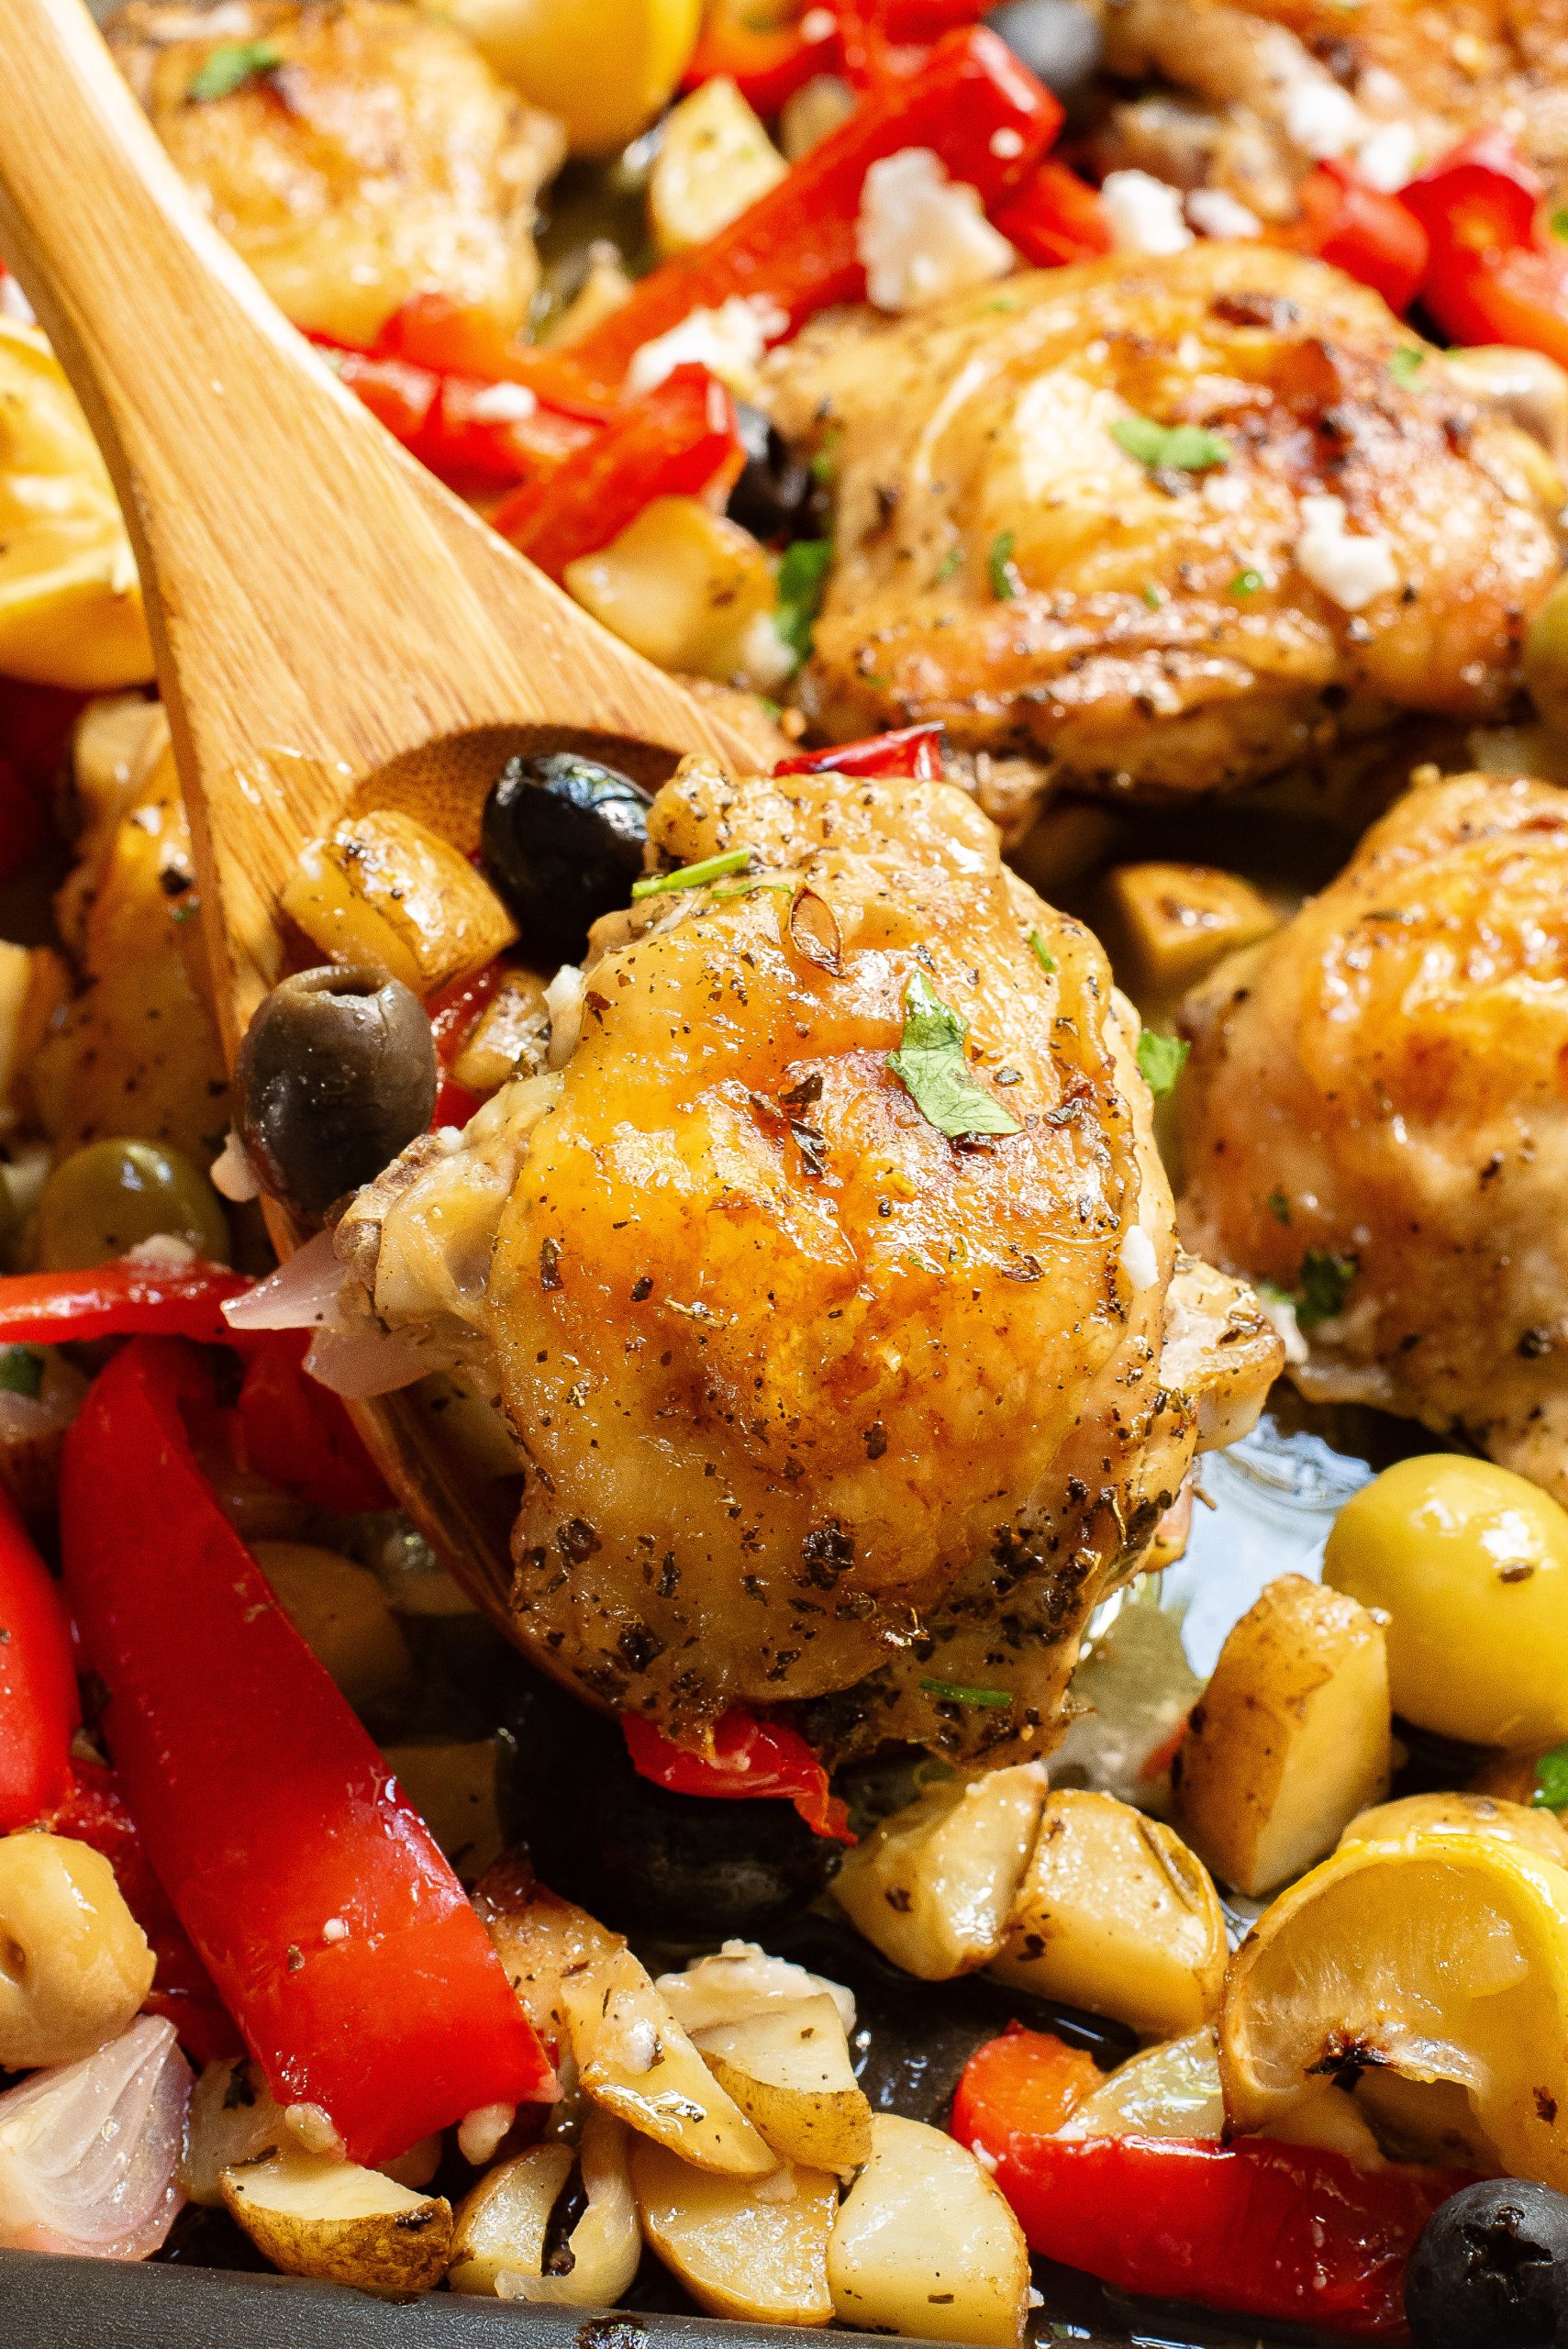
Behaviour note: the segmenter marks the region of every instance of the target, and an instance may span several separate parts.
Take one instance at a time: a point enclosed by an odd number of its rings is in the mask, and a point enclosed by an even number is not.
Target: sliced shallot
[[[38,2071],[0,2098],[0,2245],[126,2261],[145,2258],[161,2246],[184,2199],[175,2179],[193,2080],[169,2021],[142,2015],[117,2038],[74,2064]]]

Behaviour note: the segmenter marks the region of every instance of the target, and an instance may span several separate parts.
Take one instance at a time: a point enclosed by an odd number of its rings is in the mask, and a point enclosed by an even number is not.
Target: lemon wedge
[[[147,681],[154,670],[136,566],[106,469],[65,377],[43,337],[30,327],[0,317],[0,673],[30,682],[97,693]]]
[[[1232,1958],[1219,2021],[1220,2072],[1229,2127],[1241,2132],[1269,2129],[1330,2082],[1348,2087],[1389,2145],[1416,2158],[1457,2161],[1568,2189],[1568,1869],[1495,1835],[1440,1831],[1346,1844],[1275,1901]]]
[[[648,128],[669,100],[695,46],[702,0],[418,0],[425,13],[452,21],[470,36],[499,77],[563,123],[573,155],[610,155]]]

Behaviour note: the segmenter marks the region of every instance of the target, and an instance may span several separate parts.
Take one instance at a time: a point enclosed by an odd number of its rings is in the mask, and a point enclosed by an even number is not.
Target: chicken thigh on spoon
[[[1085,1616],[1109,1587],[1138,1566],[1197,1448],[1249,1427],[1281,1359],[1273,1333],[1246,1289],[1182,1258],[1136,1056],[1138,1029],[1095,941],[1003,867],[994,827],[951,785],[808,775],[731,781],[712,761],[691,760],[653,802],[648,828],[664,887],[598,924],[579,1004],[558,982],[552,1071],[509,1086],[466,1130],[418,1141],[338,1223],[349,1313],[370,1314],[421,1363],[458,1359],[499,1390],[525,1473],[513,1546],[517,1637],[541,1664],[601,1702],[646,1713],[689,1742],[730,1705],[787,1706],[834,1756],[906,1738],[956,1753],[1049,1749]]]

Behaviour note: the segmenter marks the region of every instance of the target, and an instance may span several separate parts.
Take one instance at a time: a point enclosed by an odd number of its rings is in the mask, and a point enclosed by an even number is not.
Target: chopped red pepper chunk
[[[1234,2142],[1130,2136],[1064,2138],[1039,2129],[1037,2092],[1012,2035],[976,2051],[955,2098],[954,2135],[984,2154],[1033,2251],[1131,2293],[1195,2301],[1210,2310],[1254,2318],[1307,2322],[1360,2335],[1403,2330],[1403,2279],[1408,2256],[1431,2213],[1469,2178],[1466,2173],[1396,2165],[1364,2172],[1338,2154],[1258,2137]],[[1059,2058],[1043,2065],[1046,2113],[1053,2110],[1052,2084],[1064,2074]]]
[[[835,773],[856,776],[936,780],[942,775],[940,746],[943,729],[939,721],[896,730],[859,741],[793,755],[775,763],[774,775]]]
[[[815,74],[834,70],[839,60],[837,18],[827,9],[810,7],[802,0],[792,21],[766,22],[754,0],[718,0],[706,10],[702,28],[683,80],[687,89],[718,77],[731,78],[759,115],[773,117]]]
[[[619,385],[637,350],[665,334],[697,308],[719,306],[729,297],[763,299],[778,316],[777,340],[828,305],[862,298],[865,274],[857,252],[856,228],[863,181],[872,162],[912,145],[933,149],[953,179],[975,186],[990,209],[1027,181],[1062,123],[1062,108],[998,37],[983,27],[948,34],[912,80],[891,83],[794,166],[787,177],[702,247],[666,263],[640,282],[626,303],[573,349],[572,360],[607,389]]]
[[[1401,201],[1424,226],[1430,241],[1430,262],[1421,299],[1446,333],[1463,343],[1506,343],[1538,350],[1568,365],[1568,248],[1539,232],[1541,184],[1502,131],[1480,133],[1430,167],[1403,190]]]
[[[1371,188],[1340,161],[1319,163],[1307,176],[1299,192],[1300,219],[1283,238],[1293,249],[1318,257],[1377,292],[1396,314],[1406,310],[1422,286],[1430,260],[1427,229],[1399,198]]]
[[[0,1835],[33,1825],[63,1798],[71,1780],[70,1748],[81,1717],[72,1643],[61,1594],[9,1497],[0,1489]]]
[[[495,527],[536,564],[559,581],[569,563],[610,543],[654,499],[668,495],[694,495],[731,486],[745,463],[733,403],[727,389],[699,365],[680,366],[542,483],[526,484],[494,515]]]
[[[819,1836],[851,1844],[857,1840],[849,1829],[847,1805],[831,1795],[826,1768],[798,1732],[780,1722],[760,1720],[740,1708],[732,1708],[712,1726],[710,1753],[705,1756],[678,1746],[644,1716],[624,1714],[622,1724],[629,1756],[639,1774],[670,1791],[723,1799],[782,1798],[790,1801],[803,1820]]]
[[[995,226],[1017,248],[1024,259],[1035,266],[1060,266],[1092,259],[1110,253],[1115,240],[1099,192],[1061,161],[1048,157],[1016,196],[994,214]]]
[[[990,2143],[993,2133],[1028,2132],[1047,2137],[1056,2132],[1077,2107],[1102,2084],[1103,2076],[1091,2054],[1070,2046],[1053,2034],[1031,2031],[1015,2021],[1001,2036],[981,2046],[967,2064],[955,2093],[951,2122],[952,2134],[965,2143]]]
[[[60,1497],[66,1580],[88,1659],[109,1690],[103,1723],[117,1776],[160,1879],[276,2097],[322,2107],[353,2158],[373,2166],[478,2106],[533,2099],[550,2093],[550,2070],[466,1895],[358,1720],[284,1613],[198,1469],[185,1415],[210,1416],[215,1390],[201,1354],[176,1341],[136,1339],[99,1375],[65,1442]]]
[[[0,1276],[0,1342],[55,1343],[153,1332],[227,1344],[234,1340],[220,1309],[224,1301],[245,1292],[252,1285],[245,1276],[197,1261],[185,1269],[163,1269],[122,1259],[85,1269]]]

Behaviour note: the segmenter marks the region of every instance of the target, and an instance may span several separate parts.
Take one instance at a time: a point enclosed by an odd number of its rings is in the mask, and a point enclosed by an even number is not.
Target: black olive
[[[763,411],[741,402],[737,407],[740,434],[748,460],[729,496],[728,517],[768,544],[785,538],[827,536],[826,520],[830,501],[808,465],[795,457]]]
[[[1067,106],[1085,96],[1103,61],[1103,36],[1096,19],[1074,0],[1006,0],[984,19],[1023,61]]]
[[[669,1793],[635,1774],[618,1724],[590,1712],[522,1666],[508,1733],[503,1738],[499,1794],[504,1831],[526,1843],[540,1879],[614,1928],[684,1944],[708,1945],[732,1935],[757,1936],[808,1905],[820,1892],[839,1857],[838,1847],[813,1835],[786,1802],[708,1799]]]
[[[1498,2178],[1466,2188],[1447,2200],[1427,2223],[1409,2263],[1406,2285],[1406,2310],[1417,2349],[1544,2349],[1568,2334],[1568,2199],[1540,2184]]]
[[[486,873],[518,924],[522,953],[539,966],[580,962],[593,921],[628,902],[631,885],[642,873],[648,797],[631,779],[616,770],[570,753],[515,757],[507,762],[486,798],[482,819],[482,854]]]
[[[355,968],[323,967],[287,978],[271,991],[253,1018],[240,1049],[236,1074],[239,1134],[268,1193],[306,1219],[320,1219],[338,1199],[375,1178],[430,1122],[438,1083],[437,1053],[428,1019],[414,993],[378,966]]]

